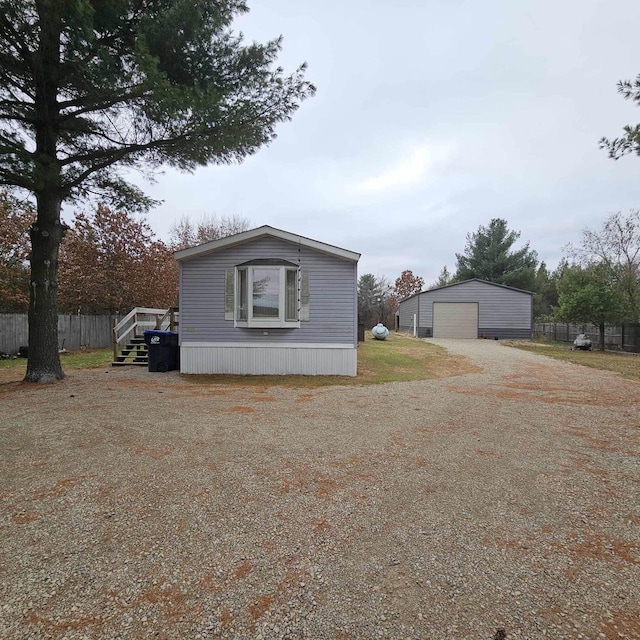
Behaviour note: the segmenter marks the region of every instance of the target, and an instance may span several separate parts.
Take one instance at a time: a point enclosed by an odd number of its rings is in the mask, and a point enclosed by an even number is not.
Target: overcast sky
[[[196,220],[206,213],[244,216],[255,226],[266,224],[362,253],[358,272],[387,276],[392,282],[405,268],[433,283],[445,263],[453,272],[456,252],[463,252],[466,235],[497,216],[506,219],[552,268],[556,266],[565,243],[578,241],[583,226],[598,228],[608,213],[640,207],[640,158],[631,155],[615,162],[597,147],[600,136],[619,137],[625,124],[640,122],[640,110],[617,93],[617,80],[634,78],[640,73],[639,0],[366,0],[249,0],[250,13],[235,24],[248,40],[264,41],[282,34],[284,40],[280,63],[289,71],[305,60],[309,64],[307,78],[317,86],[317,96],[304,102],[292,121],[278,126],[278,139],[240,165],[202,168],[192,175],[166,171],[146,193],[165,202],[148,215],[155,234],[166,240],[173,222],[185,214]]]

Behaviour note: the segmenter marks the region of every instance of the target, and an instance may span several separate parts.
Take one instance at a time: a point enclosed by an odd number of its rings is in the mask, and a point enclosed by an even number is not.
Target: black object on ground
[[[148,371],[153,372],[164,372],[178,368],[178,333],[169,331],[153,330],[148,330],[144,332],[144,338],[145,342],[148,346]]]

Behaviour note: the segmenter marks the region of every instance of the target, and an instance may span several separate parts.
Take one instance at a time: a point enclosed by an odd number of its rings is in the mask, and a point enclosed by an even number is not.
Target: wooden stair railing
[[[122,365],[127,364],[144,365],[148,364],[148,351],[144,339],[144,331],[153,329],[175,331],[179,325],[177,308],[173,307],[166,309],[139,307],[135,307],[132,311],[119,321],[114,323],[113,330],[113,365]]]

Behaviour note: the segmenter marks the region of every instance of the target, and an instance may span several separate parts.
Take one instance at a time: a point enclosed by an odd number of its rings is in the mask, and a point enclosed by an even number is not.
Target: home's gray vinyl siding
[[[414,314],[418,315],[417,322],[418,335],[420,335],[419,303],[419,295],[410,298],[402,302],[399,306],[399,330],[402,332],[413,332],[414,324]]]
[[[267,237],[181,262],[180,334],[182,343],[195,342],[213,342],[218,343],[261,342],[357,344],[357,299],[354,295],[357,281],[357,263],[332,256],[276,238]],[[224,319],[225,271],[243,262],[260,258],[279,258],[299,264],[301,269],[309,272],[310,306],[310,319],[300,323],[300,329],[279,329],[234,328],[234,322]]]
[[[478,337],[484,334],[488,337],[527,339],[531,337],[532,321],[532,294],[525,292],[494,285],[485,282],[473,280],[446,287],[425,292],[400,304],[400,323],[402,329],[404,309],[415,309],[415,300],[419,300],[419,336],[432,335],[433,325],[433,302],[477,302],[479,306]],[[410,311],[411,317],[415,311]]]

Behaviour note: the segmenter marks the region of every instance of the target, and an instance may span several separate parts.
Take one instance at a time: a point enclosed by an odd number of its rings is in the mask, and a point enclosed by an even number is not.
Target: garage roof
[[[419,292],[407,297],[399,302],[403,302],[417,296],[431,292],[445,289],[462,285],[471,282],[479,282],[497,287],[503,288],[509,290],[516,291],[528,294],[533,296],[533,292],[526,290],[513,287],[477,278],[473,278],[467,280],[446,285],[442,287],[438,287]]]

